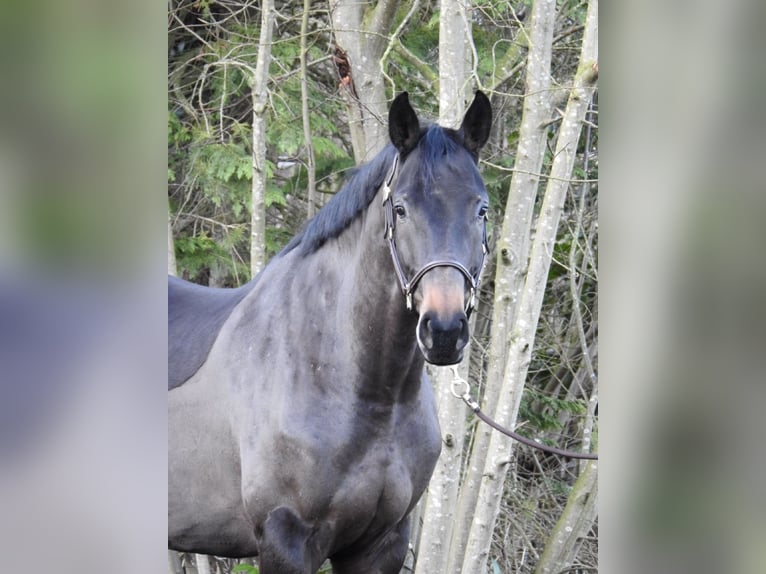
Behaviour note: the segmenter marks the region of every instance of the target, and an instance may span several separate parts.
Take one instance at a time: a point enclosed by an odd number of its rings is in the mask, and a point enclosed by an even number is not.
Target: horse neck
[[[401,292],[388,248],[384,238],[384,219],[381,194],[377,195],[359,221],[345,233],[338,245],[352,250],[338,256],[345,258],[353,269],[339,294],[338,316],[351,336],[350,340],[360,372],[359,392],[376,400],[404,400],[419,389],[424,362],[416,340],[417,315],[406,309],[404,297]]]

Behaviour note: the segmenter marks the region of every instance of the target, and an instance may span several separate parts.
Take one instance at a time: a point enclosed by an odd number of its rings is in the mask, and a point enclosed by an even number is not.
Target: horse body
[[[171,492],[182,497],[170,506],[183,509],[191,524],[194,516],[221,517],[200,523],[180,536],[179,549],[199,550],[218,555],[252,556],[259,553],[263,535],[256,527],[267,523],[270,512],[282,508],[305,524],[310,536],[316,534],[322,560],[347,541],[373,540],[406,517],[427,484],[440,449],[438,425],[432,392],[423,375],[423,360],[414,336],[415,320],[404,310],[398,289],[365,288],[370,279],[315,274],[309,269],[346,251],[342,239],[306,260],[295,251],[276,261],[234,312],[213,346],[207,362],[190,381],[170,393],[172,460],[180,466],[171,469]],[[381,239],[382,221],[364,221],[378,232],[358,235],[377,239],[371,250],[359,245],[356,253],[371,266],[392,265]],[[352,323],[349,319],[359,307],[378,309],[387,320],[378,324]],[[296,325],[301,324],[301,338],[312,351],[306,358],[295,360],[301,346],[281,344],[293,338]],[[301,276],[319,277],[314,284],[294,280]],[[354,347],[371,350],[363,357],[352,353]],[[262,325],[257,341],[253,339],[253,324]],[[331,523],[333,528],[321,533],[318,525]],[[238,473],[224,476],[226,468],[237,468]],[[308,315],[305,310],[307,300],[314,309]],[[339,337],[351,328],[355,336]],[[282,301],[277,308],[268,301]]]
[[[262,574],[311,574],[329,557],[335,573],[398,573],[406,553],[409,539],[409,514],[426,488],[442,446],[434,399],[423,369],[427,354],[454,361],[461,355],[465,279],[457,269],[442,265],[425,273],[413,295],[419,314],[406,308],[382,232],[386,226],[380,188],[397,154],[409,153],[413,160],[404,160],[399,179],[407,182],[406,169],[414,169],[419,151],[393,143],[359,177],[371,178],[363,208],[336,230],[323,229],[322,217],[262,270],[242,299],[228,313],[200,369],[169,394],[169,547],[180,550],[234,557],[259,556]],[[453,245],[446,237],[436,238],[436,248],[458,258],[463,240]],[[402,256],[417,260],[418,254],[402,232]],[[452,335],[436,330],[443,323],[451,325]],[[418,203],[410,196],[408,206],[415,212]],[[439,167],[445,177],[451,166]],[[447,200],[431,199],[441,206]]]

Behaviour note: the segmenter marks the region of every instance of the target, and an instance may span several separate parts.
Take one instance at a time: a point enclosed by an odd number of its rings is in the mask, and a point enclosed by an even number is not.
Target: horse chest
[[[298,427],[286,427],[274,437],[268,459],[282,461],[279,465],[269,466],[274,475],[266,477],[274,497],[267,501],[261,498],[257,512],[264,520],[271,508],[287,506],[293,509],[309,524],[332,524],[334,547],[343,547],[351,542],[376,536],[400,522],[417,502],[427,484],[439,453],[440,441],[435,410],[427,399],[413,407],[396,411],[386,425],[373,423],[369,416],[326,422],[326,432],[306,434]],[[263,485],[254,485],[250,492],[264,494]],[[276,493],[273,489],[274,484],[280,485]]]
[[[365,455],[348,466],[341,481],[336,475],[337,486],[325,514],[336,526],[337,543],[340,547],[346,542],[378,536],[400,522],[417,502],[430,477],[438,452],[433,446],[432,437],[421,435],[422,443],[416,448],[417,441],[402,441],[397,437],[371,444]],[[431,448],[421,448],[425,444]]]
[[[398,522],[406,513],[413,499],[413,473],[418,470],[410,467],[402,453],[392,449],[381,449],[381,451],[369,455],[349,470],[334,494],[327,515],[335,516],[342,527],[354,531],[363,526],[375,530]]]

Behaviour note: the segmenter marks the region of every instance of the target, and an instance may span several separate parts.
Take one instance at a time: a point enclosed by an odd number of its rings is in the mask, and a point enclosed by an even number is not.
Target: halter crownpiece
[[[393,211],[392,190],[392,183],[397,172],[400,159],[397,153],[390,171],[384,182],[383,195],[383,204],[385,215],[385,238],[388,244],[397,277],[409,311],[413,309],[413,293],[418,283],[427,272],[437,267],[452,267],[461,272],[470,285],[470,294],[464,311],[469,317],[475,306],[476,294],[481,276],[486,264],[486,257],[489,252],[486,228],[487,216],[483,217],[482,258],[477,274],[472,274],[463,264],[452,260],[437,260],[427,263],[417,271],[411,279],[407,280],[403,267],[399,258],[394,235],[395,227],[395,220]]]
[[[384,185],[384,189],[383,204],[390,200],[392,191],[391,185],[398,169],[399,158],[399,154],[397,154],[394,159],[391,169],[385,180]]]

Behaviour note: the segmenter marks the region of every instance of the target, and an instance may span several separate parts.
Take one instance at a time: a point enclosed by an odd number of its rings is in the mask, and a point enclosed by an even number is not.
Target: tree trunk
[[[442,438],[442,451],[427,491],[422,529],[419,542],[416,574],[445,573],[458,493],[460,472],[466,431],[466,420],[467,410],[463,402],[451,395],[451,385],[457,375],[467,381],[470,347],[466,351],[464,360],[456,372],[448,368],[430,368],[431,379],[436,393]],[[464,0],[441,0],[440,13],[439,54],[439,69],[440,103],[439,122],[441,126],[458,128],[463,118],[470,77],[471,49],[471,29],[466,25],[471,21]]]
[[[184,570],[181,563],[180,557],[178,553],[172,550],[168,550],[168,570],[169,574],[184,574]]]
[[[301,85],[301,98],[306,159],[307,177],[308,181],[307,192],[307,219],[312,219],[316,209],[316,175],[314,151],[312,140],[310,122],[307,63],[308,51],[308,43],[307,39],[309,15],[311,6],[311,0],[304,0],[301,28],[300,51]]]
[[[379,64],[388,42],[388,36],[400,0],[382,0],[376,3],[353,0],[330,0],[330,8],[336,43],[347,54],[350,65],[350,83],[343,88],[346,94],[355,159],[358,163],[369,160],[377,154],[388,141],[387,128],[387,101],[385,87]]]
[[[560,217],[572,173],[583,120],[593,93],[597,74],[597,1],[593,0],[589,6],[580,62],[556,143],[553,162],[537,224],[537,229],[532,248],[529,267],[511,332],[509,353],[495,415],[500,424],[513,428],[517,416],[534,342]],[[473,523],[470,532],[463,567],[463,574],[479,574],[485,570],[493,527],[499,510],[508,462],[513,444],[509,438],[495,432],[491,437],[483,469],[483,476]]]
[[[564,570],[571,565],[576,554],[578,540],[587,535],[591,528],[597,512],[597,462],[588,460],[584,469],[576,481],[568,498],[567,504],[561,516],[552,530],[548,541],[535,569],[535,574],[553,574]]]
[[[177,275],[177,267],[175,255],[174,243],[172,227],[172,219],[170,209],[168,209],[167,234],[167,256],[168,274],[173,276]]]
[[[255,277],[265,264],[265,192],[267,181],[266,146],[266,118],[268,103],[268,85],[273,23],[273,0],[264,0],[261,4],[261,25],[258,54],[252,87],[253,119],[252,141],[253,145],[252,207],[251,222],[251,276]]]
[[[210,566],[209,557],[203,554],[194,554],[195,563],[197,570],[197,574],[211,574],[211,570]]]
[[[550,71],[556,0],[536,0],[533,6],[527,33],[519,33],[530,37],[531,43],[527,59],[525,96],[513,177],[511,181],[502,228],[496,242],[497,250],[494,299],[487,376],[483,401],[485,410],[491,413],[497,403],[503,382],[503,375],[508,358],[509,339],[520,292],[526,272],[532,218],[547,141],[547,123],[551,113],[550,90]],[[474,443],[461,492],[455,523],[448,573],[461,574],[464,561],[469,559],[466,548],[469,532],[472,526],[490,440],[493,432],[487,425],[480,425],[477,429]]]
[[[472,31],[470,27],[470,6],[466,0],[440,0],[439,59],[439,123],[444,126],[458,128],[463,117],[466,107],[466,99],[470,99],[472,92],[469,87],[472,58]]]

